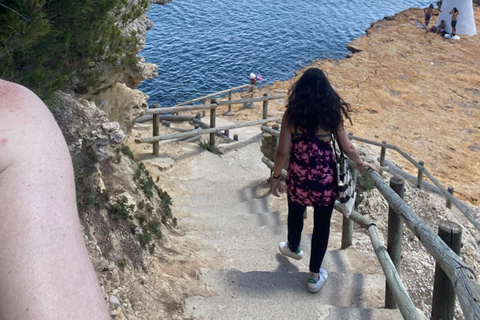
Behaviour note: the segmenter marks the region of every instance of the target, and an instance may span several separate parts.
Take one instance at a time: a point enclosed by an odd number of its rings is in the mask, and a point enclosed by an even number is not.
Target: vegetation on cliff
[[[62,0],[5,0],[0,3],[0,61],[1,78],[19,83],[31,89],[43,99],[47,99],[53,91],[69,86],[79,94],[99,82],[100,71],[93,67],[99,63],[105,63],[118,70],[137,61],[138,43],[135,32],[128,35],[122,34],[122,27],[145,13],[149,6],[148,0],[141,0],[132,5],[128,0],[84,0],[80,1]]]

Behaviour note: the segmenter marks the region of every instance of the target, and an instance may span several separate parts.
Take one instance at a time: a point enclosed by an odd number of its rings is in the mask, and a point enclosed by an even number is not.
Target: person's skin
[[[424,13],[427,14],[429,14],[431,18],[431,16],[434,8],[433,9],[433,4],[429,4],[431,5],[429,7],[424,9]],[[428,31],[428,26],[430,19],[425,19],[425,25],[427,29],[427,33]]]
[[[286,115],[284,115],[282,119],[279,142],[275,158],[273,172],[273,176],[279,176],[288,159],[290,153],[292,138],[292,132],[293,130]],[[367,162],[363,161],[348,136],[342,124],[337,128],[337,136],[342,147],[343,152],[353,161],[357,164],[357,168],[361,173],[364,168],[370,168],[376,171],[376,167]],[[281,180],[271,178],[271,193],[278,198],[281,185]],[[310,278],[314,279],[318,279],[318,273],[309,272]],[[320,129],[316,134],[327,134],[328,132]],[[330,141],[329,137],[322,140]]]
[[[449,14],[453,14],[452,15],[451,21],[456,21],[457,19],[458,14],[459,16],[459,11],[455,12],[453,8],[449,13]],[[456,27],[452,27],[452,33],[455,34],[456,34]]]
[[[39,98],[26,88],[0,79],[0,263],[0,320],[27,320],[32,319],[61,320],[111,319],[104,300],[84,242],[76,206],[75,189],[72,164],[66,143],[60,130],[50,112]]]
[[[442,20],[436,31],[436,33],[439,33],[446,29],[446,24],[445,26],[444,20]]]

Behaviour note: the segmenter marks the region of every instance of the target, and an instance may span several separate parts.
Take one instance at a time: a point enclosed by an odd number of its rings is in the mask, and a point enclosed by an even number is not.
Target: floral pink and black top
[[[336,200],[338,193],[337,188],[335,160],[330,141],[325,141],[319,138],[314,131],[305,131],[301,134],[292,134],[292,140],[289,166],[286,180],[287,194],[292,201],[305,206],[329,206]]]

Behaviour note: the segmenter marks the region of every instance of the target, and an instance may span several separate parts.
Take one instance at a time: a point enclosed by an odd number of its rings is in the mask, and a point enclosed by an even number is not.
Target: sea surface
[[[426,8],[431,2],[412,0],[385,1],[381,0],[300,0],[291,1],[279,0],[174,0],[164,6],[152,5],[148,15],[155,25],[147,33],[146,47],[139,53],[148,61],[158,65],[159,76],[140,85],[138,89],[150,95],[149,104],[159,103],[161,107],[168,107],[187,100],[248,83],[250,72],[264,77],[261,85],[270,84],[277,80],[287,80],[294,76],[294,71],[322,58],[344,58],[349,53],[345,45],[364,34],[371,23],[411,7]]]

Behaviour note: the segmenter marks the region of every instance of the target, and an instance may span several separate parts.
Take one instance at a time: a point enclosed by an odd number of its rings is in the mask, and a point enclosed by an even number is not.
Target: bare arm
[[[83,319],[110,319],[90,260],[83,239],[76,206],[73,172],[69,153],[64,139],[54,119],[42,101],[31,92],[23,87],[1,80],[0,82],[0,184],[0,319]]]
[[[376,170],[374,166],[363,160],[359,155],[357,150],[349,138],[343,125],[340,125],[337,130],[336,135],[336,139],[338,140],[342,147],[343,152],[347,155],[347,157],[356,163],[358,170],[362,171],[363,168],[370,168]]]
[[[280,134],[279,145],[276,154],[274,163],[273,174],[274,177],[278,177],[287,160],[290,152],[291,144],[291,131],[289,122],[285,114],[282,119],[281,129]],[[278,190],[280,186],[280,179],[272,179],[271,190],[273,195],[278,196]]]

